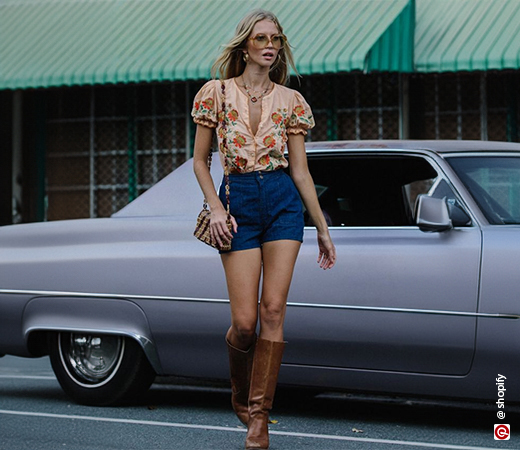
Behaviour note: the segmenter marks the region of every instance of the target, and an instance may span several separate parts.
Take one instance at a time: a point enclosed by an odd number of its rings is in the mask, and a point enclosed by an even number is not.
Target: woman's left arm
[[[331,239],[327,224],[318,200],[314,183],[308,168],[304,137],[302,134],[289,134],[288,139],[288,146],[290,158],[290,170],[291,176],[310,216],[317,229],[317,234],[319,251],[318,262],[323,269],[328,269],[334,266],[336,259],[336,252],[335,247]]]

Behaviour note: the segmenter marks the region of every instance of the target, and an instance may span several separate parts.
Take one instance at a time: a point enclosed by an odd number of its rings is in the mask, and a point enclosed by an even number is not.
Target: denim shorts
[[[272,171],[256,171],[240,174],[229,174],[230,198],[230,212],[237,222],[238,226],[237,234],[233,232],[232,247],[230,251],[242,250],[261,247],[264,242],[279,240],[294,240],[302,242],[303,238],[304,221],[302,201],[291,177],[283,169]],[[218,193],[224,207],[226,206],[225,187],[225,180],[223,180]]]

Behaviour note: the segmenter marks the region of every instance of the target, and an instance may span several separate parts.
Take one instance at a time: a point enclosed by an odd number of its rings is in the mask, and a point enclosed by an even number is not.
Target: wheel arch
[[[78,296],[40,296],[32,298],[26,305],[22,317],[22,331],[27,347],[32,354],[39,356],[47,353],[48,335],[53,332],[74,332],[116,335],[128,337],[136,341],[142,349],[152,367],[157,374],[162,374],[162,367],[149,325],[145,313],[137,304],[129,300],[109,298],[93,298]]]

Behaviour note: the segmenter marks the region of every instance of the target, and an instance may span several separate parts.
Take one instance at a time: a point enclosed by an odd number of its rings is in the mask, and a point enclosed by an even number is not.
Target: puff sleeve
[[[300,134],[307,135],[307,131],[315,126],[313,115],[310,107],[302,95],[298,92],[294,91],[293,103],[287,127],[287,134]]]
[[[212,128],[216,128],[218,123],[217,110],[218,106],[218,102],[216,84],[217,80],[211,80],[204,85],[195,96],[191,114],[195,123]]]

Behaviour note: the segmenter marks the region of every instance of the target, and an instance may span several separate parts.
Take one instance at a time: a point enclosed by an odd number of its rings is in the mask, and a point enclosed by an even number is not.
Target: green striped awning
[[[210,77],[210,68],[219,51],[219,45],[229,40],[239,19],[252,9],[262,7],[277,14],[293,46],[298,69],[303,74],[361,70],[368,71],[413,71],[414,2],[410,0],[131,0],[0,0],[0,89],[172,80],[205,79]]]
[[[320,1],[297,1],[298,15],[291,11],[280,13],[282,24],[287,23],[287,33],[294,41],[298,69],[302,74],[325,73],[360,70],[369,71],[394,71],[409,72],[413,71],[413,42],[415,17],[414,10],[414,2],[410,0],[326,0]],[[286,5],[284,0],[280,5]]]
[[[520,0],[417,0],[417,15],[415,45],[416,71],[423,72],[469,71],[500,69],[520,69]]]

